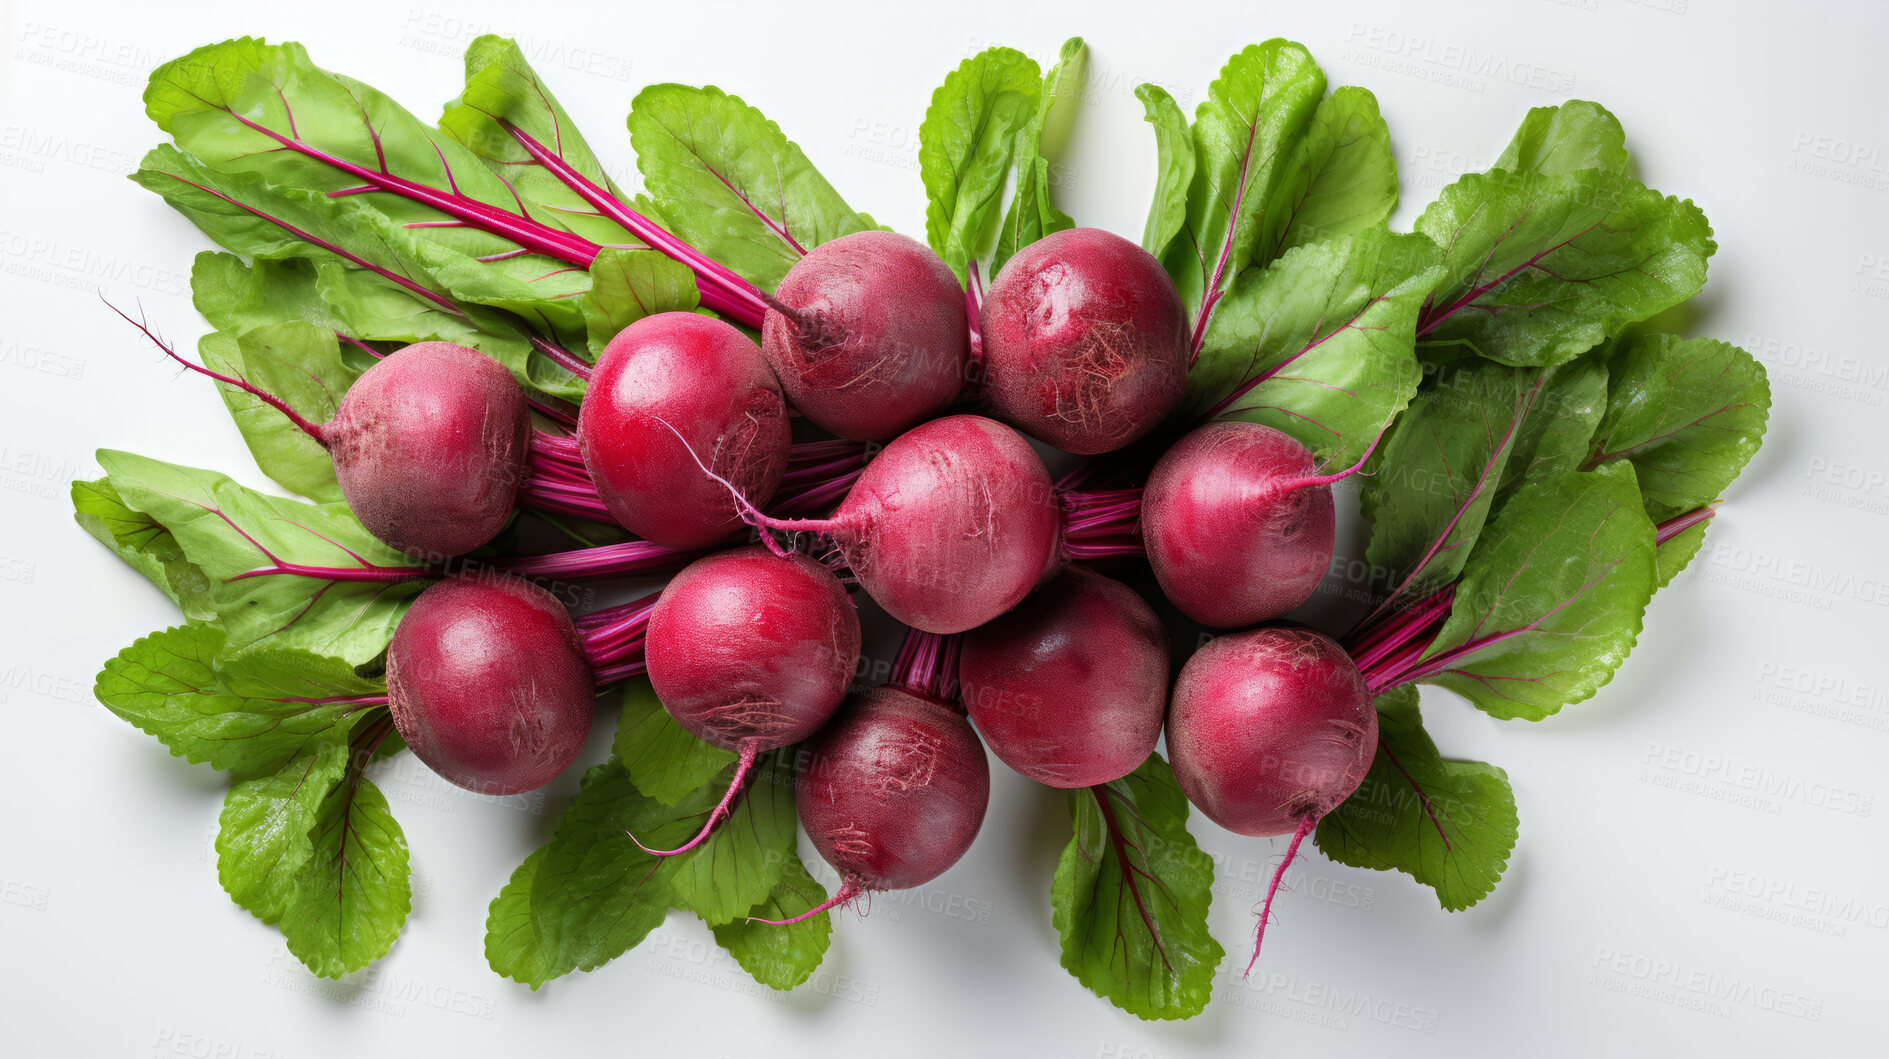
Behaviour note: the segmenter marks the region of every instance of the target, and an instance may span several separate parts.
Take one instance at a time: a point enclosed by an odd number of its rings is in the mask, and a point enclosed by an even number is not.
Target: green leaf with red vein
[[[620,201],[624,196],[546,83],[531,66],[514,40],[490,34],[477,37],[467,48],[464,59],[466,83],[459,97],[447,103],[439,124],[441,131],[484,161],[525,206],[530,217],[561,227],[600,245],[636,245],[639,241],[630,231],[586,202],[566,181],[537,162],[511,129],[519,130],[551,150],[573,170]]]
[[[1447,275],[1418,326],[1419,339],[1428,344],[1465,346],[1484,357],[1512,365],[1553,365],[1572,359],[1622,330],[1692,297],[1704,284],[1707,260],[1716,247],[1704,214],[1689,202],[1666,197],[1625,176],[1595,168],[1559,174],[1498,170],[1466,176],[1447,187],[1415,225],[1444,249]]]
[[[198,254],[192,268],[191,290],[194,305],[217,330],[238,334],[273,325],[304,321],[346,339],[340,349],[341,358],[353,373],[364,371],[378,359],[355,342],[406,344],[423,341],[446,341],[480,350],[511,369],[522,384],[542,392],[573,398],[581,396],[584,382],[541,357],[533,357],[530,338],[512,314],[476,309],[460,311],[416,295],[369,270],[354,267],[342,260],[292,257],[275,260],[263,258],[247,263],[233,254],[206,251]]]
[[[166,594],[191,621],[214,621],[217,611],[200,599],[208,583],[202,571],[189,562],[171,532],[149,515],[129,507],[108,478],[91,481],[74,481],[69,492],[78,524]]]
[[[1247,47],[1229,59],[1199,105],[1191,131],[1196,170],[1188,191],[1186,225],[1158,255],[1173,276],[1198,332],[1219,298],[1226,296],[1249,264],[1264,265],[1253,257],[1264,227],[1263,218],[1292,154],[1326,91],[1326,79],[1306,49],[1297,43],[1277,38]]]
[[[1262,230],[1252,258],[1256,266],[1271,262],[1281,253],[1296,246],[1350,235],[1385,223],[1396,206],[1398,186],[1388,129],[1374,95],[1365,88],[1344,85],[1320,102],[1302,137],[1297,140],[1264,213]]]
[[[1266,269],[1243,271],[1231,294],[1220,303],[1188,381],[1188,393],[1175,419],[1190,423],[1202,418],[1232,418],[1263,423],[1292,435],[1330,464],[1340,467],[1354,463],[1415,394],[1421,372],[1414,354],[1414,324],[1426,296],[1440,275],[1434,246],[1423,236],[1393,233],[1379,227],[1358,234],[1294,248]]]
[[[206,46],[154,70],[144,95],[147,113],[198,165],[228,177],[252,176],[284,197],[295,192],[307,212],[374,213],[388,224],[468,262],[467,272],[485,271],[523,283],[562,265],[587,264],[598,244],[568,231],[563,212],[531,206],[485,160],[448,135],[430,127],[373,87],[315,66],[302,46],[292,42],[276,45],[246,37]]]
[[[231,654],[225,650],[226,633],[214,625],[189,625],[161,631],[140,639],[105,664],[95,683],[95,697],[115,714],[159,740],[176,755],[222,770],[254,771],[276,767],[302,752],[309,744],[344,732],[354,716],[385,703],[386,689],[379,681],[359,677],[348,663],[298,650],[266,649]]]
[[[1515,441],[1540,390],[1538,372],[1479,361],[1468,361],[1444,369],[1425,385],[1373,454],[1361,486],[1361,509],[1372,530],[1366,552],[1382,613],[1416,601],[1454,581],[1476,545],[1508,465]]]
[[[694,312],[699,305],[699,293],[694,276],[686,265],[650,250],[603,250],[591,269],[591,288],[579,301],[586,318],[593,360],[622,329],[642,318],[666,312]]]
[[[279,925],[289,950],[317,976],[338,977],[368,965],[389,951],[411,907],[410,857],[402,829],[392,818],[385,797],[363,774],[392,727],[384,712],[364,723],[346,722],[330,735],[309,741],[298,753],[272,766],[235,772],[220,819],[216,844],[219,878],[234,901],[266,923]]]
[[[1570,472],[1523,488],[1489,526],[1464,569],[1447,622],[1410,676],[1455,690],[1495,717],[1540,720],[1588,697],[1609,680],[1637,640],[1646,606],[1656,586],[1655,529],[1644,512],[1631,464],[1617,461],[1593,471]]]
[[[132,179],[160,195],[224,248],[255,260],[309,259],[318,266],[345,267],[370,280],[366,289],[423,303],[423,307],[464,319],[467,337],[480,332],[498,337],[496,342],[467,341],[505,364],[526,385],[561,396],[581,396],[582,384],[543,358],[529,358],[529,346],[521,341],[523,327],[563,345],[581,347],[586,339],[584,314],[577,300],[591,285],[585,269],[538,257],[521,269],[515,261],[498,265],[477,260],[397,224],[375,210],[360,205],[358,196],[330,199],[317,193],[269,185],[258,173],[216,171],[165,144],[148,153]],[[411,317],[413,313],[381,308],[370,318]],[[355,317],[345,301],[335,311],[351,321]],[[363,332],[354,336],[371,340],[383,336]]]
[[[289,950],[317,976],[338,977],[366,966],[389,952],[412,906],[409,854],[403,831],[392,816],[385,795],[355,767],[319,804],[309,836],[313,851],[298,873],[295,898],[279,923]],[[364,747],[352,750],[357,759],[372,752]]]
[[[1207,930],[1214,865],[1186,829],[1189,808],[1167,763],[1156,753],[1129,776],[1100,787],[1070,792],[1074,834],[1061,856],[1051,889],[1052,921],[1061,938],[1062,964],[1086,986],[1119,1007],[1143,1019],[1185,1019],[1201,1012],[1211,996],[1213,975],[1225,951]]]
[[[766,291],[773,291],[788,269],[809,249],[840,236],[877,227],[869,216],[854,211],[791,141],[757,109],[717,88],[658,83],[641,90],[634,99],[628,125],[646,187],[672,230],[696,249]]]
[[[123,506],[163,527],[202,580],[185,585],[187,613],[214,613],[227,633],[231,651],[259,645],[308,651],[359,666],[383,653],[401,613],[427,582],[391,573],[379,582],[339,581],[320,576],[324,569],[413,571],[413,559],[373,538],[341,503],[315,505],[256,493],[215,472],[182,467],[122,452],[102,449],[97,456]]]
[[[1322,853],[1338,863],[1378,870],[1399,870],[1433,889],[1442,907],[1455,912],[1476,904],[1493,890],[1505,870],[1518,838],[1518,819],[1513,791],[1503,769],[1480,762],[1444,758],[1422,725],[1417,688],[1405,685],[1378,697],[1379,742],[1370,771],[1351,797],[1319,821],[1314,838]]]
[[[285,402],[307,421],[319,424],[332,419],[348,389],[361,373],[344,361],[335,331],[299,321],[262,325],[240,335],[214,331],[199,341],[199,354],[205,368],[246,381]],[[284,488],[321,503],[343,499],[329,451],[276,409],[238,387],[218,383],[218,389],[260,470]]]
[[[1649,516],[1661,521],[1717,500],[1761,445],[1771,400],[1766,371],[1748,352],[1723,341],[1655,334],[1631,338],[1612,358],[1613,385],[1588,458],[1589,467],[1624,458],[1634,464]]]

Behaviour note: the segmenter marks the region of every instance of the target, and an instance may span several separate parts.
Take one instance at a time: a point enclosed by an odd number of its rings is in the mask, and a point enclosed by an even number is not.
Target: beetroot
[[[989,769],[983,748],[961,713],[931,697],[896,687],[877,687],[851,697],[831,724],[804,745],[805,762],[797,777],[797,808],[807,835],[822,857],[839,872],[843,884],[826,902],[787,923],[811,917],[871,891],[914,887],[933,879],[957,862],[975,839],[989,799]]]
[[[526,456],[529,418],[522,389],[504,366],[475,350],[434,340],[406,346],[370,367],[347,391],[333,420],[322,427],[322,436],[332,456],[339,486],[350,509],[376,538],[411,554],[442,558],[461,554],[487,543],[510,519]]]
[[[749,508],[747,517],[759,526],[830,534],[864,590],[898,621],[923,631],[946,634],[976,627],[1016,605],[1057,564],[1061,511],[1043,460],[1016,431],[983,416],[957,415],[927,422],[894,440],[867,466],[830,519],[774,519]]]
[[[485,794],[506,795],[535,789],[558,775],[576,757],[588,734],[594,707],[593,676],[577,632],[565,609],[544,589],[514,577],[488,574],[443,580],[423,591],[400,621],[387,653],[386,676],[391,714],[399,733],[420,760],[453,784]]]
[[[1150,474],[1142,498],[1141,531],[1148,559],[1165,596],[1191,618],[1211,627],[1240,627],[1280,617],[1304,603],[1316,589],[1330,565],[1335,546],[1335,507],[1329,483],[1342,476],[1317,476],[1312,453],[1292,438],[1273,428],[1246,422],[1215,422],[1192,431],[1166,452]]]
[[[1027,777],[1055,788],[1081,788],[1106,783],[1131,773],[1154,752],[1167,704],[1169,665],[1166,635],[1155,612],[1129,587],[1081,567],[1070,567],[1034,592],[1015,609],[965,635],[959,667],[961,698],[984,741],[1001,760]]]
[[[888,439],[943,410],[957,397],[969,369],[969,326],[964,296],[948,266],[928,248],[905,235],[866,230],[829,241],[813,249],[788,272],[771,299],[762,329],[763,350],[790,402],[815,424],[842,437],[863,441]]]
[[[1144,436],[1180,403],[1192,357],[1185,312],[1175,287],[1157,260],[1135,244],[1098,228],[1071,228],[1048,235],[1013,255],[993,282],[981,308],[984,393],[998,417],[1042,441],[1071,453],[1092,454],[1112,451]]]
[[[856,609],[836,575],[802,554],[780,559],[756,545],[698,559],[669,582],[650,615],[645,650],[649,676],[662,704],[680,725],[699,738],[739,754],[739,764],[726,795],[694,840],[670,853],[683,852],[701,842],[726,815],[760,753],[801,741],[827,721],[846,695],[859,660],[861,633]]]
[[[786,468],[790,438],[786,409],[779,388],[755,344],[730,324],[696,314],[675,312],[645,317],[619,332],[599,357],[579,413],[578,438],[583,460],[609,513],[626,529],[656,544],[681,550],[704,547],[730,536],[742,525],[726,489],[700,468],[704,464],[758,505],[771,498]]]
[[[220,373],[182,358],[145,324],[110,306],[172,359],[192,371],[245,392],[273,408],[330,453],[344,502],[372,535],[392,547],[429,560],[449,558],[485,545],[508,523],[526,468],[530,422],[523,390],[504,367],[478,351],[447,342],[431,341],[408,345],[383,358],[354,381],[328,424],[313,424],[282,399],[241,378]]]
[[[1341,647],[1325,635],[1299,627],[1271,626],[1219,637],[1205,644],[1184,666],[1175,687],[1167,721],[1168,747],[1176,780],[1189,801],[1219,825],[1240,834],[1259,837],[1293,834],[1293,839],[1268,891],[1255,945],[1256,961],[1273,895],[1303,839],[1323,816],[1348,798],[1366,776],[1376,751],[1379,721],[1364,679]]]

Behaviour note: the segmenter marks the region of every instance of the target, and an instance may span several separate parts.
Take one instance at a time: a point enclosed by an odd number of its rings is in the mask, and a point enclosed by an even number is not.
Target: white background
[[[795,5],[360,2],[112,5],[15,1],[6,10],[0,157],[0,593],[0,697],[8,810],[0,818],[0,1018],[9,1055],[632,1054],[1166,1056],[1206,1054],[1584,1054],[1603,1043],[1630,1054],[1824,1054],[1881,1047],[1889,940],[1889,678],[1885,672],[1889,356],[1879,345],[1889,286],[1889,124],[1881,115],[1883,10],[1862,5],[1600,0],[1445,5],[1254,3],[900,5],[900,14]],[[1067,827],[1061,798],[999,769],[990,818],[970,855],[910,904],[882,896],[869,919],[842,915],[818,983],[781,998],[753,988],[683,915],[622,959],[534,994],[491,973],[480,950],[487,901],[548,830],[575,782],[559,782],[534,814],[449,789],[408,760],[380,777],[412,846],[418,891],[404,936],[373,972],[337,986],[313,979],[217,887],[211,842],[223,780],[168,753],[90,700],[91,677],[104,658],[176,617],[166,600],[72,524],[65,482],[95,475],[94,447],[122,447],[263,484],[212,390],[159,361],[91,293],[137,303],[186,349],[203,327],[186,299],[188,266],[204,237],[123,176],[158,138],[138,102],[148,69],[199,44],[245,32],[304,41],[320,64],[373,82],[428,119],[459,89],[462,46],[486,29],[516,33],[613,170],[633,171],[622,119],[638,86],[663,80],[721,84],[775,118],[856,206],[910,234],[924,227],[914,134],[932,89],[963,55],[996,41],[1049,60],[1065,35],[1088,38],[1091,82],[1062,203],[1082,222],[1138,236],[1152,181],[1152,142],[1131,89],[1156,80],[1191,109],[1230,51],[1276,34],[1307,43],[1332,80],[1374,89],[1392,130],[1404,193],[1401,228],[1457,173],[1489,165],[1527,108],[1580,95],[1618,113],[1648,184],[1701,203],[1721,242],[1693,330],[1745,344],[1771,367],[1775,401],[1767,445],[1730,493],[1698,562],[1654,601],[1636,653],[1601,695],[1544,724],[1498,723],[1432,690],[1425,715],[1445,752],[1499,763],[1514,779],[1524,830],[1496,895],[1453,916],[1410,879],[1305,860],[1251,985],[1224,975],[1208,1012],[1188,1024],[1143,1024],[1090,995],[1059,968],[1046,891]],[[1196,817],[1196,832],[1221,862],[1212,922],[1229,951],[1246,948],[1256,882],[1281,848],[1223,833]]]

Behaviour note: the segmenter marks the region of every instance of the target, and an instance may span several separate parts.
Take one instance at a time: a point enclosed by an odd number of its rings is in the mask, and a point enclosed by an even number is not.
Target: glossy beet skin
[[[1169,666],[1167,638],[1156,613],[1129,587],[1081,567],[1069,567],[1027,597],[1018,607],[965,635],[959,667],[961,698],[990,751],[1019,773],[1054,788],[1080,788],[1109,782],[1133,771],[1155,750],[1167,705]]]
[[[929,421],[897,438],[869,463],[832,519],[797,525],[829,532],[864,590],[898,621],[929,633],[950,634],[979,626],[1019,603],[1058,561],[1061,514],[1046,467],[1027,441],[1008,427],[982,416],[960,415]]]
[[[780,559],[757,545],[712,555],[692,563],[671,580],[651,612],[646,650],[649,675],[660,700],[676,721],[695,736],[725,749],[765,751],[801,741],[825,723],[847,694],[859,659],[861,634],[856,610],[843,585],[829,570],[802,554]]]
[[[1171,280],[1155,258],[1135,244],[1101,229],[1073,228],[1048,235],[1012,256],[990,287],[981,307],[984,391],[998,418],[1063,451],[1088,455],[1111,451],[1141,438],[1180,403],[1192,358],[1185,310]]]
[[[926,245],[892,232],[870,231],[844,236],[816,247],[792,267],[779,286],[762,326],[763,350],[790,402],[815,424],[845,438],[866,441],[888,439],[945,409],[956,398],[969,371],[969,325],[964,294],[949,268]]]
[[[1273,626],[1222,636],[1208,642],[1184,665],[1175,687],[1167,721],[1168,748],[1176,779],[1190,802],[1223,828],[1258,838],[1292,833],[1338,806],[1359,786],[1374,758],[1379,723],[1367,686],[1350,658],[1329,638],[1305,628]]]
[[[786,408],[775,379],[754,343],[730,324],[693,313],[664,313],[638,320],[618,334],[600,355],[579,414],[578,441],[585,464],[610,514],[634,534],[666,548],[703,548],[731,535],[742,526],[727,488],[702,472],[704,463],[759,506],[771,498],[785,470],[791,438]]]
[[[1152,470],[1143,494],[1141,531],[1149,562],[1166,597],[1188,616],[1210,627],[1235,628],[1281,617],[1310,598],[1330,566],[1335,546],[1335,507],[1329,484],[1294,485],[1317,473],[1312,454],[1295,440],[1274,428],[1244,422],[1218,422],[1196,429],[1170,448]]]
[[[963,715],[938,701],[893,687],[876,687],[850,698],[832,722],[803,746],[803,765],[797,777],[797,805],[801,822],[815,848],[843,877],[841,896],[865,891],[909,888],[931,880],[955,864],[974,841],[989,800],[989,768],[983,748]]]
[[[575,627],[563,607],[544,588],[500,574],[440,581],[422,593],[402,618],[388,649],[386,675],[392,716],[398,731],[419,759],[448,781],[481,794],[504,795],[536,789],[562,772],[576,756],[588,735],[594,707],[594,682]]]
[[[319,439],[329,448],[341,492],[350,509],[377,539],[416,556],[440,559],[468,552],[490,541],[509,521],[525,465],[530,421],[523,391],[503,365],[475,350],[445,342],[422,342],[399,349],[368,369],[347,391],[333,420],[319,428]]]

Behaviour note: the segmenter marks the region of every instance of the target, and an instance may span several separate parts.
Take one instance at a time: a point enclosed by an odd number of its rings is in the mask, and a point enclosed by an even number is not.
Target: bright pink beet
[[[400,621],[387,653],[386,675],[392,718],[402,737],[420,760],[455,785],[489,795],[515,794],[542,786],[568,767],[586,741],[594,708],[594,681],[574,624],[562,606],[544,589],[518,578],[492,574],[444,580],[424,590]]]
[[[927,632],[949,634],[977,627],[1016,605],[1059,562],[1060,507],[1042,459],[1015,430],[978,415],[957,415],[929,421],[895,439],[867,466],[831,519],[774,519],[750,510],[748,517],[758,525],[776,529],[829,533],[864,590],[899,622]]]
[[[843,879],[840,889],[823,904],[790,922],[816,915],[870,891],[909,888],[934,879],[957,862],[975,839],[989,800],[989,770],[984,750],[963,714],[936,699],[888,686],[869,689],[848,699],[832,722],[804,745],[804,763],[797,777],[797,805],[801,822],[812,844]]]
[[[739,754],[739,763],[726,796],[694,840],[669,854],[683,852],[702,841],[728,812],[760,753],[802,741],[827,721],[847,694],[859,659],[861,634],[857,611],[836,575],[803,554],[779,558],[756,545],[713,555],[693,562],[668,583],[650,616],[645,651],[649,675],[660,701],[679,724],[699,738]]]
[[[888,439],[945,409],[959,394],[969,364],[969,325],[963,293],[949,268],[926,246],[904,235],[866,230],[816,246],[789,271],[771,300],[763,326],[763,350],[790,402],[815,424],[845,438],[864,441]]]
[[[959,669],[961,698],[984,741],[999,758],[1025,776],[1054,788],[1081,788],[1106,783],[1131,773],[1155,750],[1167,704],[1169,665],[1166,635],[1156,613],[1129,587],[1081,567],[1070,567],[1030,594],[1018,607],[965,635]]]
[[[579,414],[578,438],[583,460],[610,514],[626,529],[658,545],[680,549],[701,548],[727,538],[742,525],[727,489],[700,469],[703,463],[758,505],[771,498],[786,468],[791,438],[785,405],[775,379],[754,343],[730,324],[697,314],[673,312],[643,318],[618,333],[599,357]]]
[[[1312,454],[1292,437],[1267,426],[1242,422],[1215,422],[1194,430],[1169,449],[1152,470],[1143,494],[1141,531],[1148,558],[1165,596],[1187,615],[1210,627],[1233,628],[1278,618],[1310,599],[1330,565],[1335,545],[1335,507],[1329,483],[1342,476],[1318,476]]]
[[[1042,441],[1071,453],[1092,454],[1112,451],[1142,437],[1179,405],[1192,359],[1186,314],[1172,281],[1156,259],[1134,243],[1097,228],[1073,228],[1051,234],[1021,250],[1009,260],[990,287],[980,310],[985,394],[1000,418]]]
[[[1211,639],[1183,667],[1173,693],[1167,721],[1168,748],[1176,780],[1190,802],[1220,826],[1253,837],[1294,835],[1286,857],[1276,872],[1262,912],[1254,954],[1256,961],[1273,895],[1303,839],[1322,817],[1352,795],[1367,773],[1377,748],[1378,721],[1371,695],[1355,664],[1335,641],[1308,628],[1271,626]]]

